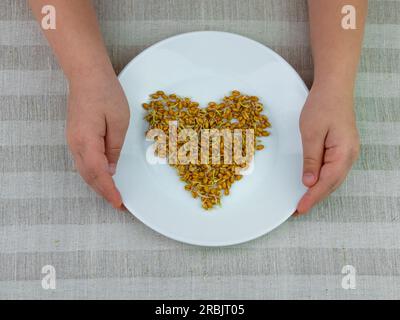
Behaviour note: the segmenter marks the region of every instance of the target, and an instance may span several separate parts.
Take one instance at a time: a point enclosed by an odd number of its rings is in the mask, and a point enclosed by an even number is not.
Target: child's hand
[[[81,176],[95,191],[106,199],[116,208],[122,208],[121,196],[112,179],[128,127],[130,115],[127,101],[119,82],[115,74],[104,74],[87,77],[83,76],[71,81],[68,105],[67,132],[67,140],[74,157],[76,166]]]
[[[357,158],[359,153],[359,138],[356,126],[353,108],[353,98],[351,90],[342,90],[336,87],[327,85],[322,87],[315,84],[312,89],[303,109],[300,119],[300,128],[302,137],[304,154],[303,182],[309,189],[300,201],[297,207],[297,212],[301,214],[305,213],[311,209],[311,207],[334,191],[344,180],[354,162]]]

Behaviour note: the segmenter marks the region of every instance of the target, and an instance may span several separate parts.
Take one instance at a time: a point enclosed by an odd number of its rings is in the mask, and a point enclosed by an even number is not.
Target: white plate
[[[301,110],[309,92],[299,76],[283,58],[262,44],[238,35],[221,32],[194,32],[173,37],[160,42],[147,49],[131,61],[121,73],[119,77],[129,102],[132,115],[130,125],[114,178],[128,210],[149,227],[166,236],[185,243],[207,246],[221,246],[237,244],[256,238],[267,233],[285,221],[294,211],[298,201],[306,190],[301,181],[302,165],[302,148],[298,122]],[[147,126],[141,104],[148,100],[148,95],[158,90],[190,97],[204,105],[210,101],[218,101],[235,88],[243,93],[260,97],[272,125],[271,136],[264,139],[265,150],[256,153],[253,173],[232,185],[231,196],[222,198],[222,207],[209,211],[202,210],[199,199],[193,199],[173,169],[167,165],[151,165],[146,160],[146,151],[150,145],[144,136]]]

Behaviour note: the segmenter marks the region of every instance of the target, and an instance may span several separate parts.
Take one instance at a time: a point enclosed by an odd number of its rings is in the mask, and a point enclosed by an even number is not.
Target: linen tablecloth
[[[21,0],[3,0],[0,4],[0,299],[63,299],[96,298],[176,299],[181,298],[217,299],[302,298],[309,299],[400,298],[400,1],[370,0],[368,22],[356,90],[356,111],[362,143],[361,156],[343,186],[306,216],[291,219],[268,235],[248,243],[226,248],[202,248],[181,244],[155,233],[129,214],[115,211],[84,184],[76,172],[64,139],[67,83],[25,1]],[[111,59],[117,71],[146,47],[164,38],[184,32],[200,30],[219,30],[237,33],[259,41],[274,49],[292,64],[309,86],[312,82],[312,62],[309,43],[306,0],[97,0],[95,4]],[[47,290],[42,287],[44,265],[54,266],[56,273],[56,288]],[[349,269],[355,277],[355,289],[349,289],[342,281]]]

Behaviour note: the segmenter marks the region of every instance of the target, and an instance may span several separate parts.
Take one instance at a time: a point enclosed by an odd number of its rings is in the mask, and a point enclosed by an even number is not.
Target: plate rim
[[[281,64],[287,68],[290,73],[296,77],[301,85],[304,92],[307,96],[309,94],[309,90],[305,83],[293,66],[281,56],[273,50],[260,42],[239,34],[223,31],[198,31],[186,32],[175,35],[156,42],[145,49],[129,61],[123,69],[119,73],[117,77],[121,83],[121,79],[130,67],[137,62],[137,60],[151,50],[153,50],[162,45],[168,42],[176,40],[178,38],[196,35],[197,34],[217,34],[237,37],[250,42],[264,50],[266,49],[270,54],[279,60]],[[292,216],[293,213],[285,216],[273,225],[259,233],[243,239],[238,239],[234,241],[215,241],[211,242],[207,241],[198,242],[189,240],[172,232],[171,233],[159,230],[159,228],[154,226],[145,219],[143,215],[137,214],[136,210],[131,210],[127,207],[129,213],[131,214],[149,228],[162,235],[170,239],[193,246],[204,247],[226,247],[233,246],[249,242],[257,239],[269,233],[281,225]]]

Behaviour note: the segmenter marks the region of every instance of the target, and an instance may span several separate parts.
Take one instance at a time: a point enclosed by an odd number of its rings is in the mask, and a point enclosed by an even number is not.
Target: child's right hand
[[[317,203],[334,191],[343,182],[359,154],[360,145],[353,108],[353,91],[351,87],[343,82],[331,83],[327,79],[322,84],[315,82],[307,99],[300,118],[300,129],[302,137],[304,154],[303,175],[303,184],[309,188],[298,204],[297,209],[297,214],[303,214],[307,212]]]
[[[129,124],[130,114],[127,100],[118,79],[113,72],[100,72],[102,73],[88,76],[80,75],[78,79],[70,80],[70,91],[68,105],[67,130],[67,141],[74,158],[77,169],[82,177],[94,190],[108,201],[116,208],[122,208],[122,199],[112,179]]]

